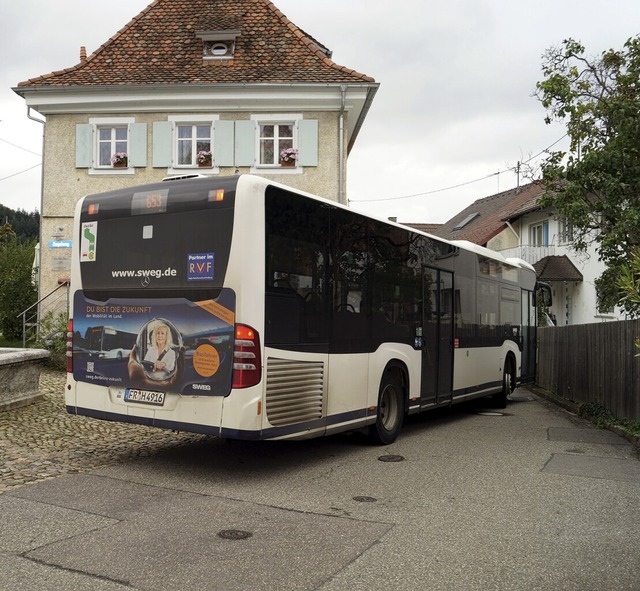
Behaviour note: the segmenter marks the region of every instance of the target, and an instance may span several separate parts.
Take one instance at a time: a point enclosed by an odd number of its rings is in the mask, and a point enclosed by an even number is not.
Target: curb
[[[579,409],[580,405],[574,402],[559,396],[534,384],[530,384],[525,386],[533,393],[559,406],[569,412],[579,416]],[[636,454],[640,456],[640,436],[630,432],[620,425],[608,424],[604,428],[615,433],[626,440],[636,448]],[[583,419],[588,422],[588,419]]]

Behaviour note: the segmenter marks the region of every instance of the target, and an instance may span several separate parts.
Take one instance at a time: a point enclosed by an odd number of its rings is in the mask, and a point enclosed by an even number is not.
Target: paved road
[[[42,378],[45,400],[25,409],[0,413],[0,515],[0,590],[225,590],[339,591],[378,590],[516,590],[573,591],[640,590],[640,465],[633,447],[613,433],[598,430],[521,388],[504,414],[476,406],[410,420],[396,444],[373,448],[356,434],[298,443],[225,442],[204,437],[94,421],[63,414],[62,376],[47,372]]]

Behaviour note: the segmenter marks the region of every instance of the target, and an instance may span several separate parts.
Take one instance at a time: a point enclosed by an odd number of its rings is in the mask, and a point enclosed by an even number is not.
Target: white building
[[[156,0],[90,55],[81,47],[79,64],[21,82],[13,90],[24,99],[29,109],[44,118],[43,191],[41,209],[40,295],[48,293],[69,275],[71,249],[55,246],[72,244],[72,218],[76,202],[85,195],[134,185],[161,181],[166,176],[198,173],[213,177],[241,173],[257,174],[346,204],[346,162],[378,88],[375,79],[334,62],[330,50],[290,21],[269,0],[238,0],[234,2]],[[279,158],[283,149],[296,149],[297,159],[292,163]],[[209,158],[198,159],[199,152],[209,152]],[[118,161],[113,158],[117,153],[127,154]]]
[[[624,315],[620,309],[602,310],[598,307],[595,280],[605,270],[605,266],[598,258],[595,246],[591,245],[586,252],[578,252],[573,247],[573,228],[552,211],[541,207],[539,201],[545,189],[537,182],[477,200],[446,223],[436,228],[429,228],[430,233],[452,240],[468,240],[499,252],[504,256],[520,258],[535,266],[539,280],[551,285],[554,303],[548,312],[558,326],[624,319]],[[411,224],[417,228],[421,228],[421,224]]]

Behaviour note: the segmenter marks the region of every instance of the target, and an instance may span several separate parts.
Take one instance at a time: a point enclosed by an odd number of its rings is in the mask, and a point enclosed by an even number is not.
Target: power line
[[[478,182],[509,172],[513,172],[516,168],[508,168],[476,179],[450,186],[438,189],[410,195],[373,199],[360,199],[354,200],[350,199],[349,201],[354,203],[373,202],[381,202],[386,201],[406,199],[414,197],[429,195],[450,190]],[[537,154],[518,164],[527,164],[536,158],[550,150],[554,146],[568,136],[565,134],[546,148],[542,150]]]
[[[34,152],[31,150],[22,147],[6,140],[0,137],[0,141],[19,149],[28,152],[37,156],[41,157],[41,154]]]
[[[352,202],[377,202],[405,199],[420,196],[428,195],[449,190],[482,181],[508,171],[499,171],[484,177],[472,180],[455,185],[430,191],[404,196],[375,199],[369,199],[349,200]]]
[[[5,177],[0,178],[0,182],[8,179],[19,175],[29,171],[42,165],[39,163],[35,165],[23,170]]]

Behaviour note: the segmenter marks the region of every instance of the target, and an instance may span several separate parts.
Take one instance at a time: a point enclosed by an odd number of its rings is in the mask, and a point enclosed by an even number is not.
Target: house
[[[157,181],[171,175],[196,173],[214,176],[241,173],[258,174],[346,204],[346,163],[379,85],[372,78],[331,61],[331,51],[287,19],[269,0],[156,0],[89,56],[81,47],[79,64],[21,82],[14,90],[32,110],[45,117],[44,135],[40,286],[41,298],[65,278],[69,271],[73,213],[76,202],[86,194]],[[283,162],[278,155],[287,148],[298,152],[295,162]]]
[[[539,280],[551,285],[553,297],[553,304],[549,311],[557,325],[580,324],[621,319],[625,316],[618,310],[598,310],[595,280],[605,269],[604,264],[599,261],[595,247],[591,246],[586,253],[573,250],[573,229],[565,220],[554,215],[553,211],[541,207],[539,202],[545,190],[540,182],[534,182],[526,185],[477,200],[441,226],[432,229],[432,234],[451,240],[466,240],[494,250],[508,258],[513,257],[523,259],[534,266]],[[407,224],[419,229],[421,224]]]

